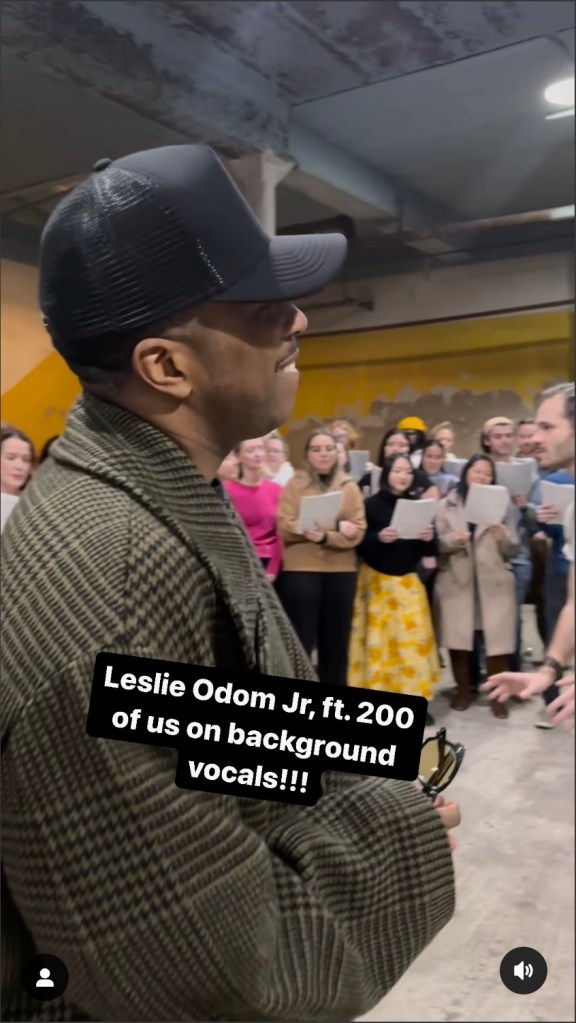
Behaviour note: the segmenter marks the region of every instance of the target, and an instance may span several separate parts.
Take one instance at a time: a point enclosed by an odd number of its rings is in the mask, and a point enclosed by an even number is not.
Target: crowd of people
[[[526,418],[515,424],[504,415],[487,420],[478,438],[478,451],[466,461],[455,456],[456,431],[449,421],[428,429],[419,417],[408,417],[384,433],[375,462],[359,479],[350,476],[349,453],[357,449],[362,438],[353,423],[338,419],[307,438],[302,468],[294,472],[286,442],[278,433],[242,443],[221,465],[220,475],[308,655],[315,654],[321,681],[421,695],[431,702],[441,679],[442,650],[447,650],[456,687],[450,696],[452,708],[464,711],[477,699],[483,679],[507,671],[520,672],[523,662],[522,605],[532,601],[543,645],[549,644],[567,597],[568,562],[558,508],[542,505],[540,480],[573,486],[573,475],[566,468],[538,469],[535,420]],[[496,485],[498,463],[533,462],[533,480],[528,494],[512,494],[503,522],[484,528],[466,522],[466,498],[471,484]],[[391,522],[398,499],[439,501],[434,524],[413,540],[401,539]],[[341,491],[342,507],[331,529],[298,530],[302,498]],[[496,718],[508,717],[508,703],[492,700],[490,706]],[[551,392],[551,402],[561,405],[572,384]],[[381,470],[377,492],[370,493],[373,467]],[[548,729],[554,725],[543,709],[536,726]],[[544,693],[545,706],[559,696],[555,684]]]
[[[515,424],[509,418],[496,415],[483,424],[476,453],[465,462],[454,454],[456,435],[452,423],[445,421],[429,429],[419,417],[407,417],[384,433],[375,460],[359,478],[350,474],[350,452],[358,449],[362,436],[351,422],[338,419],[311,433],[306,442],[302,467],[295,471],[286,439],[277,431],[241,442],[221,464],[218,475],[247,532],[308,656],[315,658],[320,681],[424,696],[431,702],[441,680],[442,650],[447,650],[455,684],[450,700],[452,708],[465,711],[478,697],[483,678],[523,668],[522,605],[533,601],[542,642],[548,646],[567,598],[568,562],[558,509],[542,505],[540,480],[573,486],[573,475],[565,468],[537,469],[536,421],[526,418]],[[534,477],[528,494],[512,494],[503,522],[484,528],[466,522],[466,498],[471,484],[496,485],[498,464],[534,460]],[[32,442],[22,431],[2,423],[1,445],[2,525],[37,466],[46,459],[56,438],[50,438],[37,459]],[[397,502],[401,499],[438,501],[434,523],[414,539],[403,539],[391,524]],[[343,504],[331,528],[298,528],[303,498],[341,492]],[[495,717],[508,717],[508,703],[490,701]],[[548,706],[559,694],[553,683],[543,694]],[[561,402],[572,385],[562,385],[550,395]],[[553,727],[550,715],[540,713],[537,727]],[[380,469],[375,493],[372,472]]]
[[[522,605],[533,601],[542,642],[549,645],[567,596],[568,562],[558,509],[541,504],[540,480],[573,486],[573,476],[566,468],[537,469],[536,421],[525,419],[516,424],[503,415],[483,424],[476,453],[465,462],[455,456],[456,432],[450,421],[428,428],[419,417],[407,417],[384,433],[375,461],[356,479],[350,473],[350,452],[358,449],[362,436],[351,422],[338,419],[311,433],[306,442],[302,467],[294,470],[287,441],[278,431],[241,442],[220,465],[218,475],[307,654],[315,659],[320,681],[424,696],[431,702],[441,680],[442,650],[447,650],[455,684],[450,700],[452,708],[465,711],[477,698],[483,678],[523,668]],[[496,485],[498,464],[534,460],[534,478],[528,494],[512,494],[503,522],[484,528],[466,522],[466,498],[471,484]],[[37,459],[32,442],[22,431],[2,423],[1,446],[2,526],[35,469],[46,459],[56,438],[50,438]],[[438,501],[434,523],[414,539],[403,539],[391,524],[397,502],[401,499]],[[343,504],[331,528],[298,528],[303,498],[341,492]],[[496,718],[508,717],[508,703],[492,700],[490,706]],[[547,706],[559,695],[554,684],[543,695]],[[540,713],[537,727],[553,727],[550,715]],[[566,384],[551,395],[563,401]],[[373,469],[380,470],[376,490],[373,484]]]
[[[500,463],[511,459],[515,432],[506,418],[490,420],[471,459],[457,459],[450,423],[430,430],[414,415],[387,430],[374,465],[361,460],[357,430],[338,420],[312,432],[297,470],[277,429],[291,417],[296,397],[298,340],[308,323],[296,300],[322,291],[342,270],[347,242],[339,235],[267,237],[216,155],[202,146],[174,146],[98,163],[90,177],[64,198],[48,220],[40,251],[40,298],[45,327],[83,391],[40,468],[28,436],[6,423],[2,427],[2,686],[2,995],[4,1020],[41,1019],[19,978],[34,949],[64,957],[69,984],[51,1019],[355,1019],[373,1009],[454,915],[453,831],[461,824],[458,803],[429,798],[413,782],[328,771],[315,807],[295,805],[248,790],[177,787],[174,750],[152,743],[98,740],[85,729],[96,658],[103,651],[249,676],[277,676],[314,686],[313,653],[321,681],[433,695],[441,672],[438,648],[445,644],[455,671],[454,707],[464,711],[485,668],[497,672],[485,681],[498,717],[512,695],[547,691],[574,653],[573,572],[567,572],[566,598],[542,666],[532,674],[513,672],[519,596],[528,596],[524,540],[558,525],[558,509],[531,493],[511,494],[500,520],[485,528],[469,520],[468,497],[479,479],[490,492]],[[540,471],[574,470],[574,386],[564,385],[544,395],[531,428]],[[573,557],[573,507],[564,539],[551,542],[546,558]],[[400,534],[398,511],[421,523],[412,539]],[[548,709],[568,694],[561,714],[573,717],[573,681]],[[309,515],[311,497],[325,510]]]

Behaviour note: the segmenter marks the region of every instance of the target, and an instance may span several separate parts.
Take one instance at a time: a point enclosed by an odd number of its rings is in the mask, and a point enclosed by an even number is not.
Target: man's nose
[[[304,332],[308,326],[308,320],[305,314],[298,307],[294,307],[295,309],[295,318],[292,333],[297,334]]]

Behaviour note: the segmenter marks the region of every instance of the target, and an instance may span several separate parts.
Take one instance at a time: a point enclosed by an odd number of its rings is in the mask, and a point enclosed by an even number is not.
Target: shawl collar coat
[[[504,538],[498,542],[487,527],[477,526],[473,537],[463,549],[456,544],[456,536],[470,531],[465,516],[464,504],[455,490],[442,501],[436,519],[436,528],[441,555],[434,593],[435,616],[439,635],[439,645],[448,649],[469,651],[473,650],[475,615],[474,578],[477,579],[485,645],[488,656],[508,655],[514,651],[516,643],[516,601],[514,575],[508,559],[518,550],[519,542],[513,513],[510,507],[504,522]]]
[[[3,994],[5,1019],[178,1020],[347,1020],[371,1009],[453,915],[453,868],[446,833],[437,812],[412,784],[328,773],[319,805],[311,808],[176,789],[174,750],[88,738],[85,727],[95,655],[104,650],[282,675],[315,683],[313,671],[230,504],[215,492],[172,440],[130,413],[87,395],[79,400],[51,458],[29,486],[3,533],[3,669],[2,774],[3,796]],[[67,964],[70,980],[65,996],[56,1002],[29,1003],[19,983],[19,968],[35,949],[58,955]]]

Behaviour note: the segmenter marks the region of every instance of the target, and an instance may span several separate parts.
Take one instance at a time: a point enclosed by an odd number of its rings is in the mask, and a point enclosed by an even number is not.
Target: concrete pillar
[[[248,202],[268,234],[272,235],[276,234],[276,189],[278,185],[294,167],[295,163],[282,159],[269,150],[228,162],[228,166]]]

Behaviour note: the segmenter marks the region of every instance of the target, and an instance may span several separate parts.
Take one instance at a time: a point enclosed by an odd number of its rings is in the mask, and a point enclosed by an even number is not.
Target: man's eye
[[[268,303],[257,307],[254,314],[257,319],[273,319],[277,317],[278,313],[278,303]]]

